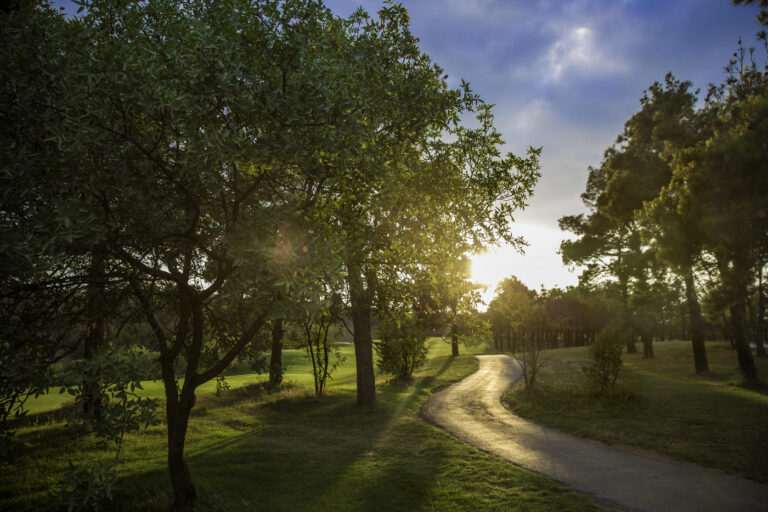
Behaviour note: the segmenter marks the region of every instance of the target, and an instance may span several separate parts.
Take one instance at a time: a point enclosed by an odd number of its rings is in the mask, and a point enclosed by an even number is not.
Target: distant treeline
[[[534,341],[543,348],[561,348],[587,345],[595,340],[595,335],[615,319],[621,307],[621,296],[618,284],[610,281],[589,287],[585,286],[531,290],[513,276],[501,282],[485,316],[490,323],[494,346],[498,350],[515,350],[521,341]],[[666,289],[662,299],[650,307],[638,308],[630,311],[632,342],[690,339],[691,334],[690,319],[685,300],[684,289],[672,283]],[[705,298],[704,331],[705,339],[727,340],[736,347],[728,311],[717,307],[718,295]],[[762,328],[765,311],[759,307],[763,291],[760,285],[755,287],[748,299],[748,333],[752,341],[759,349],[764,347],[766,333]]]

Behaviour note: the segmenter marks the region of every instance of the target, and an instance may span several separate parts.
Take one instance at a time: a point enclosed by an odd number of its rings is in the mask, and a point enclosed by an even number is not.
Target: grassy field
[[[305,349],[285,349],[282,356],[283,365],[286,369],[284,376],[284,381],[289,384],[301,386],[313,386],[313,380]],[[355,388],[354,349],[352,343],[339,343],[340,351],[346,361],[333,374],[334,384],[339,388]],[[225,372],[226,380],[232,389],[256,383],[268,381],[268,374],[264,373],[258,374],[249,369],[245,364],[241,363]],[[66,394],[60,395],[57,388],[52,388],[49,393],[28,401],[25,407],[33,414],[54,410],[71,401],[71,397]],[[165,398],[162,380],[142,381],[143,391],[138,391],[141,396],[153,398]],[[196,393],[199,397],[216,392],[216,381],[212,380],[199,387]]]
[[[422,401],[434,390],[474,372],[477,364],[472,356],[448,357],[449,344],[433,342],[429,361],[412,384],[387,384],[381,376],[378,381],[378,406],[371,412],[354,408],[354,359],[349,357],[325,397],[316,400],[309,386],[308,364],[297,355],[286,358],[289,383],[280,392],[271,392],[257,382],[264,377],[251,376],[255,384],[234,388],[217,398],[213,392],[201,393],[190,424],[186,455],[201,495],[198,511],[264,510],[269,511],[413,511],[600,510],[591,501],[541,477],[484,454],[420,420],[414,415]],[[44,510],[55,506],[49,487],[68,470],[68,461],[89,461],[104,455],[82,438],[75,449],[75,441],[61,423],[51,420],[23,429],[18,435],[27,445],[13,464],[0,463],[0,510]],[[110,510],[166,510],[171,499],[166,463],[165,425],[159,425],[128,437],[116,496]],[[470,352],[480,352],[484,347],[473,347]]]
[[[525,392],[519,384],[506,397],[508,405],[519,414],[541,424],[605,442],[648,450],[678,459],[685,460],[763,482],[768,482],[768,389],[751,390],[736,386],[739,376],[735,353],[724,343],[707,343],[711,373],[698,377],[693,371],[690,342],[655,343],[656,358],[647,360],[639,354],[623,356],[624,364],[619,377],[615,396],[608,399],[598,397],[585,386],[581,367],[589,364],[586,348],[561,349],[547,352],[549,361],[542,371],[540,384],[535,392]],[[756,360],[762,380],[768,380],[768,359]]]

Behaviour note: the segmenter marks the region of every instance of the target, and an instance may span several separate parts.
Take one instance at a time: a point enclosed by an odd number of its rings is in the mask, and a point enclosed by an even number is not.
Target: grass
[[[607,443],[634,447],[713,468],[761,482],[768,482],[768,392],[765,388],[753,390],[738,386],[739,375],[735,354],[726,343],[714,342],[707,344],[711,373],[697,376],[693,371],[690,342],[655,343],[655,359],[643,359],[642,354],[624,354],[622,367],[614,397],[607,398],[596,395],[585,385],[581,367],[590,363],[584,347],[547,351],[549,361],[543,370],[536,390],[527,393],[519,384],[506,397],[507,404],[517,413],[541,424]],[[763,379],[768,379],[768,360],[757,359],[758,370]]]
[[[288,368],[298,376],[276,393],[260,383],[234,388],[218,397],[213,393],[201,393],[191,419],[186,449],[188,463],[200,491],[199,511],[263,510],[268,511],[458,511],[557,510],[588,511],[600,509],[588,499],[546,479],[478,451],[438,429],[419,420],[415,413],[424,399],[435,390],[474,372],[478,366],[473,356],[448,357],[450,345],[434,341],[428,362],[411,384],[387,383],[381,375],[378,380],[378,407],[367,412],[354,407],[354,360],[349,358],[324,398],[316,399],[307,383],[300,381],[308,371],[307,363]],[[52,420],[22,429],[18,435],[27,445],[12,467],[5,461],[0,469],[0,510],[43,510],[56,506],[48,487],[68,470],[68,461],[86,462],[102,455],[87,438],[77,443],[62,424]],[[166,510],[172,498],[165,462],[166,448],[164,424],[128,436],[115,498],[108,508],[115,510]],[[472,347],[471,352],[480,352],[484,347]]]
[[[284,380],[287,384],[303,386],[313,386],[313,380],[305,349],[284,349],[282,356],[283,365],[286,369]],[[332,375],[334,381],[337,387],[355,387],[354,346],[350,343],[339,343],[340,353],[346,360]],[[35,414],[54,410],[72,402],[68,394],[59,395],[58,388],[52,388],[50,393],[28,400],[26,407],[31,414]],[[255,373],[246,365],[241,363],[225,372],[226,381],[232,389],[257,383],[268,381],[268,373]],[[143,389],[139,394],[146,397],[155,398],[164,398],[164,389],[162,381],[158,380],[141,382]],[[195,394],[199,396],[203,396],[216,393],[216,380],[211,380],[199,387]]]

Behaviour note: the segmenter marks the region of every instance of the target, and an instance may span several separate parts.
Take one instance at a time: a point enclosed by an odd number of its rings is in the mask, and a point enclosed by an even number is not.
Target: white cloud
[[[616,74],[627,71],[628,67],[625,61],[608,53],[606,49],[612,47],[608,42],[599,40],[599,35],[591,28],[584,26],[579,26],[566,31],[564,35],[553,43],[544,57],[543,62],[546,80],[559,81],[566,75],[573,73],[583,74],[590,73]]]

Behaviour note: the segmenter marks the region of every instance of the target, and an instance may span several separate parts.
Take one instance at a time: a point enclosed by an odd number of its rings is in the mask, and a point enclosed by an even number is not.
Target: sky
[[[451,86],[465,79],[486,102],[495,104],[496,123],[507,142],[505,150],[523,154],[529,145],[543,147],[541,178],[527,208],[515,215],[515,232],[524,236],[529,244],[522,256],[509,247],[501,247],[473,260],[473,279],[489,286],[484,299],[491,298],[498,280],[513,274],[530,288],[576,285],[579,271],[569,272],[557,253],[561,240],[569,235],[558,230],[558,218],[586,211],[579,197],[585,186],[589,166],[599,166],[604,150],[615,141],[626,120],[639,109],[639,101],[647,87],[670,72],[705,92],[708,84],[723,82],[724,70],[741,37],[747,46],[758,46],[755,35],[761,28],[754,19],[757,7],[733,7],[728,0],[403,0],[410,13],[412,31],[420,40],[421,49],[447,72]],[[381,1],[326,0],[336,14],[347,15],[360,5],[371,13],[379,9]]]
[[[528,207],[515,215],[515,235],[524,235],[529,245],[521,255],[508,246],[493,249],[473,260],[473,280],[489,285],[484,299],[489,300],[502,277],[514,275],[531,288],[575,285],[578,281],[578,269],[570,273],[557,253],[561,240],[569,235],[560,231],[557,222],[560,217],[585,211],[579,196],[584,189],[589,166],[599,166],[604,150],[615,141],[625,122],[637,109],[644,90],[669,72],[705,91],[709,83],[720,83],[724,78],[724,68],[742,37],[747,46],[756,46],[755,35],[760,28],[754,18],[758,8],[732,6],[729,0],[401,0],[410,13],[412,31],[420,40],[421,49],[447,72],[450,85],[457,86],[463,78],[488,103],[495,104],[496,123],[507,142],[505,149],[523,155],[528,146],[543,146],[542,175]],[[381,8],[382,0],[326,0],[326,4],[337,14],[345,17],[360,5],[371,14]],[[60,1],[53,3],[71,8],[71,2]]]

